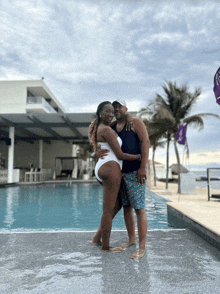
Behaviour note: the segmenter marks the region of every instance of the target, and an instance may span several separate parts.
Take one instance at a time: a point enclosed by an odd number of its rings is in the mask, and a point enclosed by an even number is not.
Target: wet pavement
[[[122,253],[101,253],[100,246],[89,244],[94,232],[68,232],[0,233],[0,294],[17,293],[27,294],[50,293],[104,294],[133,293],[195,293],[220,293],[220,251],[211,245],[188,229],[184,230],[157,230],[148,232],[147,251],[146,255],[140,260],[129,259],[138,244],[132,246]],[[111,246],[117,246],[127,241],[127,233],[123,231],[112,231]]]

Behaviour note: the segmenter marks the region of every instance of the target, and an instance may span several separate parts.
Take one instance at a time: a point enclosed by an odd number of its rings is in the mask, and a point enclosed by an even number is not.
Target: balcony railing
[[[51,113],[57,113],[55,109],[46,101],[44,97],[27,97],[27,104],[41,104]]]

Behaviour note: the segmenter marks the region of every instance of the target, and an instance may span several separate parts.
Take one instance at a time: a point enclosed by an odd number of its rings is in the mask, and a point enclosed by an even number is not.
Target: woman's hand
[[[131,131],[131,130],[135,132],[135,127],[133,123],[133,119],[130,113],[127,113],[126,118],[126,122],[127,120],[126,125],[126,130]]]

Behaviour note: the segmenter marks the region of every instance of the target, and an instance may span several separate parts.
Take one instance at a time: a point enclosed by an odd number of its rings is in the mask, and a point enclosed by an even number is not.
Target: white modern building
[[[48,177],[52,179],[55,172],[60,173],[62,169],[70,170],[71,161],[73,167],[75,160],[71,160],[71,157],[76,156],[76,149],[74,145],[88,142],[88,129],[89,125],[93,119],[93,114],[82,114],[66,113],[65,110],[44,82],[42,78],[41,80],[15,81],[0,81],[0,182],[6,182],[11,183],[20,181],[24,181],[25,177],[30,170],[35,171],[48,171]],[[59,165],[63,162],[66,166]],[[64,158],[70,158],[69,162]],[[77,170],[74,175],[77,177]]]
[[[65,113],[65,110],[44,82],[42,78],[41,80],[30,80],[8,81],[0,81],[0,113],[61,113]]]

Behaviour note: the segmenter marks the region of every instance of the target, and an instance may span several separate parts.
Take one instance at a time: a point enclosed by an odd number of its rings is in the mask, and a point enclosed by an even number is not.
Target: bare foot
[[[130,246],[138,243],[138,241],[136,240],[133,241],[121,244],[122,245],[118,246],[124,250]]]
[[[123,250],[119,247],[114,247],[116,248],[112,247],[110,247],[106,249],[104,248],[101,249],[102,252],[122,252]]]
[[[145,254],[146,253],[146,249],[144,248],[140,248],[134,252],[131,257],[133,259],[138,259],[142,258]]]
[[[102,243],[101,241],[97,241],[91,240],[90,243],[100,245],[101,247]]]

